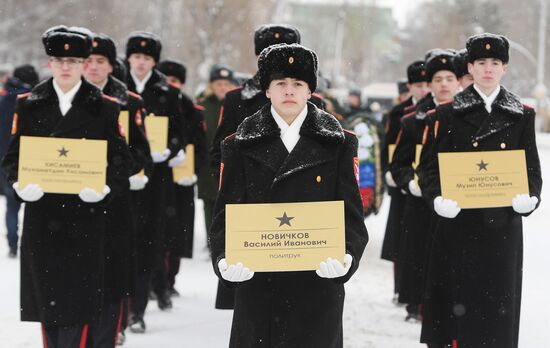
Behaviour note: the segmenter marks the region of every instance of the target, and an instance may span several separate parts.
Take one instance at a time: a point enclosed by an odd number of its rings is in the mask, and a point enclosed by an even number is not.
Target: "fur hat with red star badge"
[[[315,91],[317,85],[318,65],[318,61],[316,53],[312,50],[298,44],[277,44],[269,47],[263,50],[258,60],[258,70],[261,86],[264,91],[268,88],[271,81],[275,79],[279,79],[289,77],[306,82],[311,92]]]
[[[157,62],[159,62],[162,47],[160,39],[158,36],[152,33],[143,31],[138,31],[130,34],[130,35],[127,41],[126,50],[126,58],[130,57],[131,54],[138,53],[144,54],[152,57]]]
[[[86,58],[90,55],[92,46],[91,32],[87,28],[73,27],[68,27],[64,25],[60,25],[47,29],[42,36],[42,41],[47,55],[55,57],[69,57]]]
[[[498,59],[502,61],[502,63],[507,64],[509,60],[509,42],[506,36],[487,33],[471,36],[467,41],[466,46],[468,53],[469,62],[472,63],[477,59],[492,58]]]

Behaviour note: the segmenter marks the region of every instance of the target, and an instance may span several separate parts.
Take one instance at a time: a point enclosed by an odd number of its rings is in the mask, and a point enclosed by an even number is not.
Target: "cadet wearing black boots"
[[[467,40],[468,60],[468,71],[473,77],[475,83],[454,97],[454,102],[438,107],[435,113],[438,124],[435,131],[434,155],[426,165],[424,195],[441,218],[435,232],[429,264],[425,298],[423,304],[423,320],[421,341],[437,348],[450,344],[460,347],[514,348],[518,346],[523,251],[522,242],[522,216],[527,216],[539,206],[542,183],[541,172],[535,137],[535,110],[522,104],[520,98],[503,87],[500,82],[507,70],[509,57],[509,42],[504,36],[489,34],[479,34]],[[457,202],[441,196],[439,172],[438,153],[454,152],[503,151],[505,150],[524,150],[528,177],[528,191],[514,197],[506,207],[475,209],[462,209]]]
[[[88,345],[95,348],[104,348],[113,347],[115,341],[123,342],[128,312],[129,298],[134,295],[136,267],[135,262],[135,231],[136,219],[131,191],[142,190],[151,174],[152,164],[149,147],[144,131],[142,116],[145,112],[143,108],[143,102],[140,96],[128,91],[124,83],[110,75],[116,63],[116,49],[113,40],[104,34],[94,34],[92,41],[92,54],[87,58],[84,76],[89,82],[102,89],[104,94],[115,98],[120,104],[121,110],[127,114],[127,120],[119,119],[119,123],[128,122],[122,127],[127,127],[125,135],[132,158],[132,164],[129,181],[131,186],[119,194],[110,201],[107,208],[107,228],[105,238],[105,259],[104,302],[101,319],[96,322],[90,327]],[[136,175],[143,169],[147,176]]]
[[[400,120],[404,114],[413,111],[415,106],[429,91],[427,84],[427,80],[424,61],[420,60],[412,63],[407,67],[407,78],[409,90],[412,95],[408,99],[394,107],[390,112],[386,120],[385,133],[385,141],[381,153],[383,170],[386,171],[386,179],[391,200],[390,208],[383,242],[381,258],[389,261],[394,262],[394,302],[397,302],[397,295],[399,292],[399,266],[395,263],[399,245],[399,236],[402,226],[402,218],[404,206],[405,196],[396,186],[395,182],[387,168],[389,161],[389,149],[391,145],[395,145],[400,127]]]
[[[164,309],[171,307],[166,276],[164,269],[164,239],[168,218],[175,213],[175,207],[168,206],[167,195],[172,186],[172,174],[169,165],[173,166],[183,161],[185,157],[183,148],[185,144],[183,140],[180,91],[169,84],[164,74],[154,68],[160,58],[161,46],[160,40],[156,35],[146,32],[134,32],[129,37],[126,47],[126,54],[130,69],[127,84],[129,90],[140,95],[143,99],[148,115],[145,115],[144,120],[151,114],[168,117],[169,126],[167,148],[160,152],[150,152],[154,163],[152,176],[144,190],[139,193],[140,197],[136,200],[137,208],[136,212],[139,217],[137,228],[137,262],[138,270],[135,296],[132,301],[132,311],[130,329],[135,332],[145,332],[145,327],[143,316],[147,305],[149,288],[153,274],[161,278],[153,289],[157,296],[159,308]]]
[[[173,188],[176,213],[170,220],[169,231],[166,241],[168,265],[167,273],[169,290],[172,296],[180,296],[174,286],[176,276],[179,272],[181,257],[192,258],[193,252],[195,213],[195,184],[197,180],[196,174],[191,178],[183,178],[173,184]],[[190,98],[182,92],[181,97],[181,106],[184,124],[182,136],[186,139],[186,143],[194,145],[195,171],[202,167],[208,150],[205,139],[203,108],[194,104]],[[186,82],[186,67],[180,62],[173,60],[164,60],[158,66],[159,71],[165,74],[171,84],[181,90]]]
[[[417,184],[415,177],[416,156],[419,156],[417,146],[422,144],[425,120],[429,112],[437,105],[452,101],[453,96],[458,92],[460,86],[454,71],[453,60],[454,54],[447,51],[443,51],[432,56],[426,63],[426,74],[431,93],[418,103],[415,111],[402,117],[400,121],[401,127],[397,141],[394,156],[389,168],[398,188],[407,192],[404,206],[402,228],[400,235],[398,257],[398,263],[400,270],[400,280],[399,303],[407,304],[407,313],[406,320],[421,320],[420,306],[424,288],[426,251],[429,251],[431,236],[429,232],[432,212],[422,197],[421,190]]]
[[[342,314],[344,302],[344,283],[349,280],[357,268],[368,238],[363,218],[363,209],[357,180],[358,170],[356,166],[358,142],[354,134],[343,130],[336,118],[308,102],[317,84],[317,58],[314,52],[300,45],[279,44],[263,50],[258,62],[261,88],[271,101],[239,125],[237,133],[226,138],[222,143],[223,164],[218,198],[210,236],[214,269],[220,280],[235,288],[235,309],[229,346],[233,348],[306,347],[341,348],[343,344]],[[345,244],[346,254],[343,261],[329,258],[321,263],[318,271],[288,272],[252,272],[241,263],[228,266],[225,257],[225,204],[326,201],[342,199],[345,203]]]
[[[20,198],[26,202],[21,247],[21,320],[41,322],[44,347],[82,347],[86,342],[88,327],[98,317],[102,303],[103,288],[105,212],[107,199],[127,189],[130,157],[124,139],[120,136],[117,121],[120,106],[109,97],[104,96],[98,88],[82,79],[82,72],[92,47],[91,32],[81,28],[58,26],[45,31],[42,40],[49,59],[48,65],[53,77],[41,83],[19,100],[13,127],[13,136],[2,165]],[[44,193],[41,187],[35,183],[20,188],[18,182],[19,149],[21,136],[107,140],[107,168],[106,187],[100,192],[84,187],[79,195]]]

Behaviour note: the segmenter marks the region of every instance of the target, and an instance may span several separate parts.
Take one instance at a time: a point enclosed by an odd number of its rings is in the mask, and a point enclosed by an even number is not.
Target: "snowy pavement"
[[[216,348],[227,347],[231,322],[232,312],[213,309],[217,282],[204,248],[205,236],[201,210],[202,204],[197,201],[197,228],[195,242],[195,258],[191,260],[183,259],[176,285],[182,296],[174,300],[174,308],[168,312],[161,312],[152,301],[146,315],[147,333],[142,335],[128,333],[125,348],[175,347]],[[389,200],[385,199],[382,213],[365,221],[371,238],[357,274],[346,284],[346,298],[344,316],[344,338],[346,348],[409,348],[426,347],[418,343],[421,324],[404,323],[405,311],[403,307],[397,307],[391,303],[393,282],[392,264],[379,258]],[[539,150],[542,164],[544,185],[542,202],[538,210],[524,221],[524,274],[520,344],[520,348],[535,348],[550,347],[550,303],[547,299],[550,292],[550,227],[550,139],[550,134],[538,136]],[[8,259],[5,238],[5,227],[1,223],[0,259],[0,347],[42,347],[39,325],[35,323],[23,323],[19,321],[19,260]],[[0,198],[1,217],[5,208],[3,197]]]

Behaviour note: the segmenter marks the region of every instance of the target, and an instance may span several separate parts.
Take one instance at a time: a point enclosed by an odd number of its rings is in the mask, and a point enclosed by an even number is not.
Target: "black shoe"
[[[128,326],[131,332],[136,333],[145,333],[146,327],[146,326],[142,317],[131,317],[130,321]]]
[[[170,298],[171,297],[180,297],[180,293],[174,288],[170,288],[169,291]]]
[[[164,310],[162,311],[170,309],[173,307],[172,302],[168,293],[161,295],[157,295],[157,302],[159,309]]]
[[[8,257],[13,259],[17,257],[17,250],[16,246],[15,248],[10,247],[9,254],[8,252]]]
[[[122,346],[124,343],[126,338],[125,337],[125,333],[124,331],[120,331],[117,337],[116,346]]]

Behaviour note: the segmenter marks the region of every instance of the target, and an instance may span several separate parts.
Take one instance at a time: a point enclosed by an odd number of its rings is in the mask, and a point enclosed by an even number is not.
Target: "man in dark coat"
[[[261,88],[258,74],[256,73],[253,77],[245,82],[243,87],[236,88],[226,94],[220,117],[211,150],[211,163],[212,169],[215,174],[216,182],[219,178],[219,172],[221,160],[221,142],[228,136],[234,133],[239,125],[246,117],[250,116],[256,112],[269,102]],[[296,43],[300,43],[300,34],[297,28],[289,25],[283,25],[269,24],[260,26],[255,32],[254,37],[255,53],[258,57],[263,49],[275,44],[285,43],[289,44]],[[233,308],[233,291],[225,288],[220,283],[218,286],[218,292],[216,302],[216,308],[223,309],[229,309]],[[319,95],[312,95],[310,101],[320,108],[324,109],[324,103]]]
[[[241,123],[236,133],[225,139],[222,146],[222,168],[219,193],[210,237],[214,269],[221,281],[235,288],[235,306],[230,343],[230,347],[249,348],[275,347],[334,348],[343,346],[342,318],[345,283],[356,270],[368,238],[363,219],[362,206],[357,179],[357,141],[356,136],[343,130],[335,118],[307,101],[316,87],[317,75],[317,58],[314,52],[300,45],[279,44],[263,51],[258,62],[261,85],[271,102]],[[330,258],[322,262],[318,271],[253,273],[241,263],[228,266],[225,260],[225,204],[332,201],[342,199],[345,203],[345,241],[346,255],[343,262]]]
[[[100,90],[81,78],[84,66],[91,49],[91,33],[85,29],[60,26],[47,30],[42,37],[46,52],[50,56],[48,65],[54,77],[36,86],[28,95],[23,95],[19,102],[13,128],[14,135],[2,164],[18,195],[26,202],[21,251],[21,318],[25,321],[38,321],[42,323],[44,347],[75,347],[85,341],[89,324],[96,319],[100,309],[103,290],[103,242],[105,223],[106,195],[113,196],[128,188],[129,154],[116,122],[120,106],[109,97],[103,96]],[[101,193],[86,187],[77,195],[44,193],[38,184],[30,184],[25,187],[18,187],[19,144],[21,136],[36,136],[45,137],[106,140],[108,160],[106,186]]]
[[[180,296],[175,287],[175,280],[180,268],[180,261],[182,257],[191,258],[193,253],[195,206],[194,202],[195,196],[195,185],[197,181],[197,174],[189,178],[183,178],[174,183],[172,188],[175,211],[169,222],[169,232],[165,239],[167,257],[167,270],[169,291],[171,296]],[[183,132],[182,137],[186,139],[186,143],[194,145],[195,172],[202,166],[208,151],[205,138],[204,123],[204,117],[202,113],[202,107],[195,105],[189,96],[182,91],[181,95],[182,127]],[[158,70],[165,74],[170,83],[178,89],[182,90],[186,81],[186,68],[181,62],[174,60],[165,60],[158,64]]]
[[[467,40],[468,68],[474,79],[474,84],[455,96],[454,102],[438,107],[435,113],[438,125],[435,129],[434,155],[426,165],[424,195],[432,202],[434,210],[441,218],[436,230],[429,262],[427,286],[423,307],[423,320],[421,341],[435,347],[441,347],[451,343],[459,347],[517,348],[518,342],[523,252],[522,241],[522,216],[526,216],[539,206],[542,181],[535,137],[535,110],[521,103],[520,98],[499,84],[507,69],[509,44],[505,37],[492,34],[478,34]],[[452,152],[503,151],[505,150],[524,150],[528,177],[528,191],[513,198],[507,207],[476,209],[461,209],[456,202],[441,196],[439,173],[438,153]]]
[[[184,141],[182,133],[181,95],[179,89],[169,84],[164,74],[155,69],[155,65],[159,61],[161,49],[160,39],[154,34],[147,32],[135,32],[129,35],[126,47],[126,54],[130,69],[127,85],[129,90],[140,95],[143,99],[148,115],[145,115],[144,120],[152,114],[159,116],[168,117],[168,135],[167,148],[160,152],[151,151],[154,166],[152,176],[144,190],[139,192],[136,202],[136,212],[139,218],[137,228],[137,260],[138,270],[135,295],[132,301],[132,311],[130,329],[135,332],[145,332],[145,323],[143,319],[148,300],[148,295],[153,274],[160,279],[156,281],[153,290],[158,298],[158,304],[161,309],[166,309],[172,307],[168,292],[168,281],[164,266],[164,237],[169,217],[175,213],[175,208],[168,205],[168,199],[173,182],[170,165],[176,165],[184,160]]]
[[[388,165],[391,160],[389,157],[389,149],[395,145],[400,127],[400,120],[403,115],[414,110],[414,106],[429,92],[427,85],[425,66],[425,62],[421,60],[410,63],[407,69],[408,85],[411,95],[411,97],[394,107],[388,115],[385,121],[385,140],[382,147],[381,156],[382,168],[385,174],[388,187],[388,192],[391,198],[390,208],[385,233],[382,249],[381,258],[393,262],[395,262],[399,243],[399,234],[401,230],[401,226],[405,196],[397,186],[389,171],[387,171]],[[394,263],[394,302],[397,302],[397,295],[399,291],[399,267]]]
[[[203,107],[205,120],[204,126],[206,134],[206,143],[209,148],[212,146],[218,125],[221,109],[227,92],[231,90],[235,87],[233,78],[234,74],[233,70],[223,65],[216,64],[211,67],[210,74],[208,92],[201,96],[196,102]],[[210,156],[208,153],[205,161],[201,164],[200,171],[198,175],[198,197],[203,200],[204,212],[204,219],[207,232],[212,222],[212,215],[217,194],[218,188],[218,183],[217,178],[210,165]]]
[[[123,131],[132,157],[131,169],[129,176],[130,187],[112,199],[107,205],[107,225],[105,237],[105,265],[104,288],[104,301],[101,318],[90,327],[88,344],[95,348],[112,347],[114,342],[119,338],[123,339],[130,296],[134,294],[136,268],[135,263],[135,228],[136,218],[132,204],[131,191],[136,191],[144,188],[147,180],[145,176],[137,175],[142,170],[150,176],[152,165],[149,146],[144,130],[142,119],[144,112],[142,99],[137,95],[128,91],[124,83],[110,75],[116,63],[116,50],[114,42],[111,38],[103,34],[93,34],[91,55],[87,58],[84,76],[89,82],[102,89],[103,93],[114,98],[119,102],[121,111],[127,113],[128,123],[122,127],[129,127]],[[118,119],[121,125],[124,120]]]
[[[16,68],[13,73],[13,77],[9,78],[0,92],[0,159],[4,157],[8,148],[17,98],[18,95],[29,92],[38,82],[38,75],[32,65],[24,65]],[[5,173],[1,169],[0,174],[1,185],[6,201],[6,207],[5,218],[9,251],[8,257],[13,258],[17,256],[19,236],[18,235],[18,214],[20,207],[20,202],[16,199],[14,190],[9,184]]]
[[[443,50],[441,53],[433,56],[426,62],[426,75],[429,82],[431,93],[419,101],[415,111],[403,116],[400,121],[401,127],[397,140],[392,162],[390,163],[389,168],[398,188],[407,192],[404,207],[402,227],[399,238],[398,263],[400,270],[400,280],[399,303],[406,303],[407,316],[405,320],[421,320],[420,307],[424,285],[424,265],[431,236],[429,232],[432,212],[422,197],[421,191],[417,183],[415,169],[418,164],[417,159],[420,155],[418,146],[422,144],[425,120],[427,113],[438,105],[452,101],[453,96],[458,92],[460,86],[454,71],[453,59],[454,54]]]

